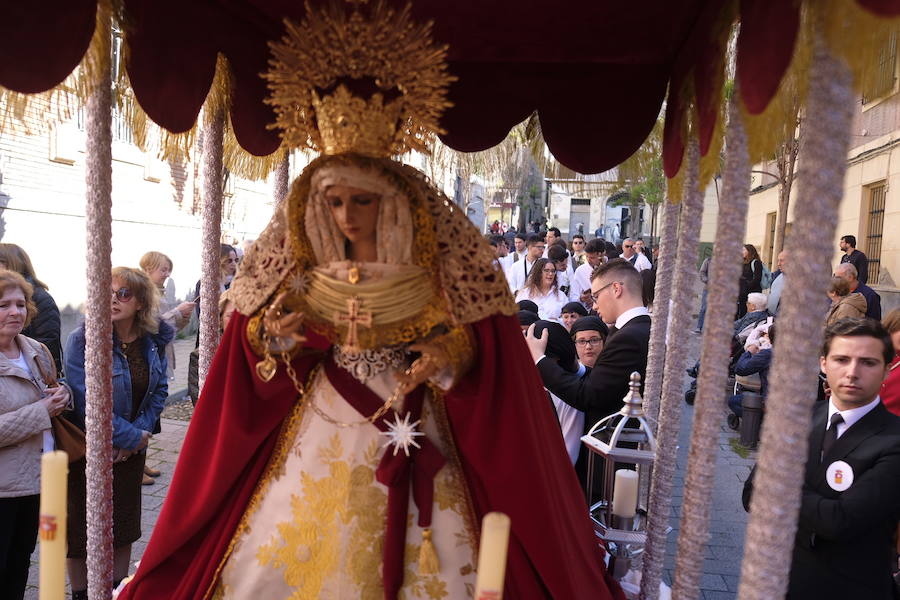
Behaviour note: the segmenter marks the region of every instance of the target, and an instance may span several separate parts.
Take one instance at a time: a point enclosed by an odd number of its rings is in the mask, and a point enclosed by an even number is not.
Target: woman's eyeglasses
[[[557,270],[554,266],[554,268],[546,268],[542,269],[542,272],[548,274],[557,272]]]
[[[130,289],[124,287],[117,290],[111,292],[113,296],[115,296],[118,301],[123,302],[129,302],[133,298],[133,294]]]

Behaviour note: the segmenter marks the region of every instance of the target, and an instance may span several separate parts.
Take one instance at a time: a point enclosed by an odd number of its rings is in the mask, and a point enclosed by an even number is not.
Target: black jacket
[[[866,255],[862,252],[854,248],[850,254],[844,254],[841,258],[841,263],[851,263],[857,270],[857,278],[861,285],[867,284],[868,274],[868,260]]]
[[[28,326],[22,330],[22,334],[46,345],[54,359],[58,374],[62,368],[61,334],[60,313],[56,303],[50,294],[43,288],[37,285],[29,279],[34,289],[32,299],[37,308],[37,314]]]
[[[633,371],[639,372],[643,380],[645,376],[651,324],[651,318],[645,314],[629,320],[622,328],[609,335],[604,348],[592,369],[581,378],[565,371],[554,361],[543,358],[537,365],[546,388],[566,403],[585,413],[585,432],[601,419],[621,409],[624,397],[628,393],[630,376]],[[582,483],[586,483],[586,451],[584,447],[575,466]]]
[[[824,458],[819,459],[828,411],[828,402],[819,402],[814,412],[799,518],[799,524],[795,542],[788,595],[788,600],[865,598],[869,600],[891,600],[892,596],[893,535],[900,517],[900,419],[880,404],[844,432]],[[834,491],[826,482],[826,469],[837,460],[845,461],[853,469],[853,484],[843,492]],[[752,488],[753,472],[745,484],[744,502],[747,509]]]

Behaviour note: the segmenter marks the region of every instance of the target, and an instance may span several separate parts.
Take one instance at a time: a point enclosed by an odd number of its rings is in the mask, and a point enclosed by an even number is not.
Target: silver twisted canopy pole
[[[677,436],[680,425],[684,372],[687,356],[679,344],[667,344],[665,359],[665,372],[660,403],[656,459],[654,463],[648,512],[647,542],[643,559],[640,599],[645,600],[657,600],[666,546],[666,535],[671,507],[671,488],[675,464]],[[683,204],[679,220],[678,249],[674,266],[671,315],[669,329],[679,333],[690,330],[691,308],[697,280],[698,241],[703,209],[703,196],[698,183],[699,147],[695,136],[690,136],[686,156]]]
[[[824,325],[820,308],[830,274],[839,204],[842,197],[854,103],[850,70],[842,60],[831,54],[819,26],[813,41],[813,52],[809,75],[806,121],[816,125],[805,130],[802,150],[803,172],[810,175],[801,179],[795,209],[796,219],[787,243],[786,281],[779,308],[778,328],[757,468],[738,597],[742,600],[766,600],[783,597],[787,590],[807,455],[807,444],[818,371],[818,359]]]
[[[702,342],[700,375],[694,408],[692,433],[684,491],[673,595],[677,599],[693,600],[698,597],[708,535],[710,500],[715,477],[716,452],[719,442],[718,433],[723,414],[723,391],[727,387],[729,357],[741,267],[739,258],[746,226],[751,166],[749,160],[746,136],[736,94],[729,103],[723,192],[717,220],[717,231],[708,284],[708,306]]]
[[[664,205],[662,229],[656,268],[656,278],[654,292],[653,311],[644,390],[644,412],[653,431],[657,429],[660,396],[663,378],[667,328],[668,324],[674,263],[676,259],[678,223],[681,205],[667,200]]]
[[[208,116],[203,134],[203,190],[201,287],[200,312],[199,381],[202,390],[211,362],[219,342],[219,308],[221,269],[220,248],[223,187],[223,157],[224,111],[220,109],[214,114]]]
[[[111,125],[112,91],[109,51],[98,53],[104,63],[95,65],[100,76],[86,104],[85,118],[86,140],[86,230],[87,286],[85,326],[86,448],[86,509],[88,596],[93,599],[104,600],[111,597],[113,578],[112,483],[112,329],[110,296],[111,282],[111,209],[112,175]],[[110,17],[105,20],[98,15],[97,27],[107,30],[94,38],[96,42],[110,44]]]
[[[290,153],[285,150],[283,158],[280,162],[275,171],[273,195],[275,202],[275,208],[279,207],[283,202],[288,193],[289,183],[290,157]]]

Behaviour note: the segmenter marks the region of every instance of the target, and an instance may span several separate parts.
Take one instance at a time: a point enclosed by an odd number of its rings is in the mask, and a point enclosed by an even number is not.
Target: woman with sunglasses
[[[116,266],[112,271],[111,312],[113,331],[112,370],[113,390],[113,505],[114,573],[115,585],[127,575],[131,553],[131,545],[141,537],[141,487],[147,446],[155,424],[162,411],[167,393],[167,385],[165,348],[174,336],[174,330],[158,317],[159,291],[142,270]],[[70,464],[68,508],[68,567],[73,600],[87,599],[86,538],[86,500],[85,459]],[[66,380],[72,389],[75,409],[73,420],[81,427],[85,427],[85,330],[83,324],[69,336],[65,352]]]
[[[553,262],[546,258],[541,258],[536,261],[526,281],[525,285],[517,294],[515,298],[516,302],[523,300],[532,300],[538,307],[538,314],[541,319],[555,322],[559,322],[562,307],[570,300],[558,287],[557,280],[557,270]]]

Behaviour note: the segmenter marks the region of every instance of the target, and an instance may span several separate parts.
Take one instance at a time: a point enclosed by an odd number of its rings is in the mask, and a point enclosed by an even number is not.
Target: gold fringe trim
[[[797,38],[795,42],[794,53],[775,94],[763,112],[756,115],[749,114],[743,102],[739,102],[741,116],[746,130],[749,159],[752,165],[772,158],[776,148],[796,135],[798,112],[805,102],[813,36],[812,21],[810,17],[809,3],[805,3],[801,7]]]
[[[440,572],[440,566],[438,557],[432,539],[432,532],[431,528],[424,528],[422,532],[422,542],[420,549],[418,560],[418,573],[421,575],[433,575]]]
[[[854,75],[854,85],[859,90],[871,89],[878,79],[880,57],[891,36],[897,34],[900,27],[900,17],[886,18],[878,16],[861,7],[857,2],[844,0],[832,0],[808,3],[811,11],[821,11],[826,42],[835,54],[843,58],[847,63]]]
[[[95,29],[87,50],[79,64],[61,83],[47,91],[34,94],[24,94],[0,87],[0,132],[10,130],[30,135],[43,134],[56,123],[72,119],[75,113],[86,102],[109,67],[111,51],[110,23],[121,23],[122,0],[98,0]]]

